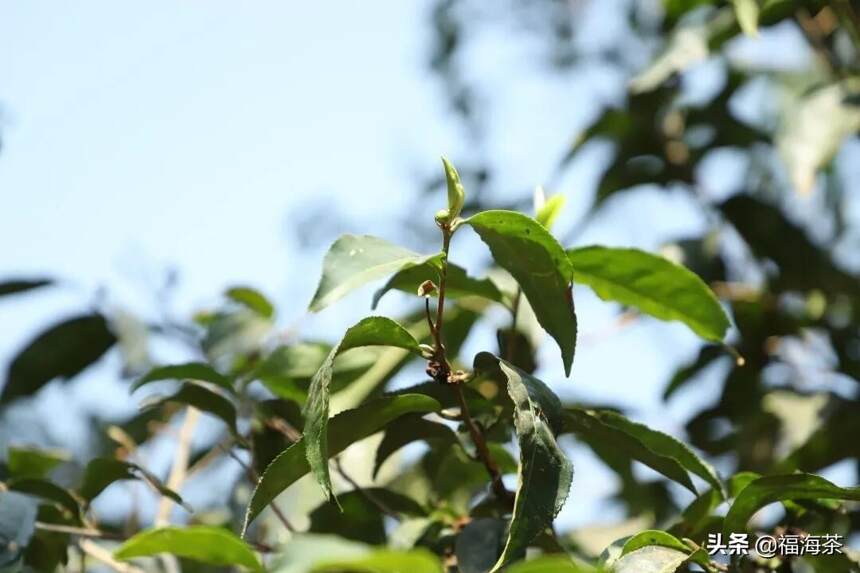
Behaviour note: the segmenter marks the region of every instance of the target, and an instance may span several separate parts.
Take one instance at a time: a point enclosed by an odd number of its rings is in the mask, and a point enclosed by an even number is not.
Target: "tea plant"
[[[372,236],[344,235],[330,247],[310,309],[318,313],[369,281],[388,279],[373,298],[373,305],[393,289],[416,297],[421,310],[398,320],[372,315],[351,326],[335,346],[308,342],[278,344],[266,339],[276,309],[261,293],[246,287],[229,289],[224,309],[196,317],[195,325],[160,324],[157,329],[191,345],[200,361],[159,366],[136,378],[133,392],[167,380],[179,380],[176,392],[149,400],[141,416],[107,430],[115,448],[89,461],[74,487],[63,487],[49,476],[69,460],[54,452],[13,446],[8,452],[0,516],[4,571],[43,571],[95,561],[119,571],[139,571],[141,567],[198,570],[196,563],[259,571],[494,572],[746,570],[780,568],[786,561],[736,553],[728,562],[705,551],[706,540],[737,540],[759,508],[778,501],[806,516],[840,511],[834,500],[860,500],[860,488],[841,488],[814,474],[787,472],[761,476],[748,471],[724,478],[680,440],[629,419],[615,410],[564,403],[534,374],[537,368],[534,341],[520,317],[530,314],[558,346],[564,376],[572,374],[578,332],[572,285],[585,285],[600,297],[661,320],[680,321],[696,335],[743,359],[722,341],[731,324],[716,297],[695,273],[660,256],[638,250],[591,246],[565,249],[550,232],[564,199],[535,194],[534,216],[507,210],[482,211],[463,217],[465,193],[456,169],[443,159],[449,205],[435,214],[441,249],[420,254]],[[589,559],[570,539],[558,535],[552,524],[562,507],[590,493],[577,488],[572,464],[557,441],[570,433],[610,464],[641,463],[692,493],[687,509],[655,528],[618,540],[596,560]],[[36,338],[14,361],[2,397],[3,404],[33,393],[54,378],[70,378],[123,339],[100,311],[62,322]],[[185,475],[221,456],[240,462],[252,488],[240,523],[196,521],[182,527],[169,524],[173,502],[193,511],[177,493]],[[153,528],[140,529],[98,523],[90,507],[113,482],[136,479],[151,486],[163,499]],[[136,444],[165,429],[176,411],[186,411],[172,473],[164,483],[142,465]],[[310,513],[303,535],[275,500],[308,473],[317,482],[326,500]],[[490,278],[477,278],[453,262],[452,237],[474,231],[487,246],[496,266]],[[505,308],[511,325],[498,331],[498,347],[464,357],[463,340],[491,307]],[[381,432],[372,468],[376,483],[361,486],[338,456],[353,444]],[[190,437],[199,411],[221,421],[224,431],[216,445],[190,455]],[[384,480],[377,477],[387,460],[408,444],[425,443],[422,459]],[[386,383],[412,361],[422,361],[428,377],[402,389],[386,391]],[[838,554],[803,557],[822,571],[848,571],[853,566],[847,556]],[[332,394],[361,389],[352,407],[332,415]],[[7,294],[46,285],[5,283]],[[276,528],[289,532],[285,543],[276,542]]]

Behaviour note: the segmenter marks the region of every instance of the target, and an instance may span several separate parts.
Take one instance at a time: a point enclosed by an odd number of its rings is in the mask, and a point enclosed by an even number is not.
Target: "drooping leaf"
[[[197,380],[212,383],[231,392],[235,393],[231,380],[216,370],[211,366],[204,363],[194,362],[188,363],[155,367],[133,384],[131,388],[132,392],[151,382],[167,380]]]
[[[725,517],[723,531],[727,538],[730,532],[745,532],[748,520],[760,509],[773,502],[788,500],[810,500],[815,499],[860,500],[860,487],[842,488],[816,475],[799,473],[786,475],[772,475],[759,478],[751,482],[739,492]]]
[[[419,440],[430,442],[446,447],[458,443],[458,438],[454,431],[446,425],[428,420],[419,415],[404,416],[394,421],[386,428],[384,436],[376,450],[373,473],[373,477],[376,477],[383,463],[395,452],[406,445]]]
[[[168,527],[146,530],[135,535],[120,546],[114,553],[116,559],[125,561],[138,557],[146,557],[166,553],[208,564],[226,566],[233,565],[257,572],[264,571],[256,555],[247,544],[228,530],[219,527],[202,526]]]
[[[662,474],[683,485],[695,494],[695,488],[686,472],[690,472],[700,477],[725,497],[724,486],[713,468],[701,459],[687,446],[672,436],[632,421],[617,412],[606,410],[591,410],[580,408],[567,408],[566,419],[570,430],[599,440],[604,444],[610,444]]]
[[[348,446],[377,432],[393,420],[405,414],[437,411],[440,407],[437,401],[427,396],[414,394],[407,394],[396,396],[386,396],[370,401],[355,409],[343,412],[333,417],[328,425],[327,438],[327,456],[337,455]],[[305,440],[303,439],[287,449],[275,458],[263,474],[253,493],[246,513],[242,536],[247,531],[247,527],[263,510],[272,501],[289,486],[311,470],[305,450]]]
[[[222,395],[194,383],[184,383],[176,393],[145,404],[144,408],[156,408],[168,403],[179,403],[191,406],[222,420],[234,436],[238,435],[236,424],[237,411],[234,405]]]
[[[689,558],[688,554],[677,550],[656,545],[651,545],[636,550],[623,556],[615,562],[611,569],[611,573],[673,573]]]
[[[257,290],[249,287],[232,287],[225,292],[226,296],[235,302],[242,305],[255,312],[266,319],[273,319],[275,310],[271,302],[261,293]]]
[[[377,550],[366,556],[352,559],[325,563],[316,566],[312,569],[313,573],[421,573],[443,573],[442,565],[438,558],[424,548],[409,551]]]
[[[407,330],[393,320],[383,317],[368,317],[348,329],[340,343],[332,349],[328,356],[312,379],[307,402],[303,412],[306,420],[304,432],[307,459],[316,478],[328,499],[332,494],[328,466],[327,429],[329,412],[330,386],[334,359],[341,353],[354,348],[365,346],[389,346],[401,348],[420,354],[419,343]]]
[[[35,500],[19,493],[0,490],[0,537],[3,541],[0,545],[0,567],[4,567],[13,563],[18,560],[27,545],[35,530],[35,523],[37,515],[37,505]]]
[[[502,303],[504,299],[497,286],[489,278],[476,279],[468,275],[465,269],[449,262],[446,277],[446,298],[456,299],[468,296],[475,296]],[[382,297],[391,290],[397,290],[415,295],[420,285],[428,280],[439,283],[439,270],[435,262],[426,262],[400,270],[389,279],[387,283],[374,294],[372,308],[376,308]],[[438,292],[433,292],[431,296],[438,296]]]
[[[556,442],[555,433],[561,426],[562,411],[560,401],[545,384],[488,353],[479,353],[475,360],[475,370],[491,377],[503,377],[507,385],[507,390],[514,406],[514,424],[520,446],[519,482],[514,504],[514,509],[504,549],[492,570],[497,571],[514,561],[523,557],[528,544],[539,534],[550,526],[566,500],[573,476],[573,467]]]
[[[682,322],[704,339],[715,342],[721,342],[730,324],[728,318],[711,290],[691,271],[662,257],[634,249],[625,249],[592,246],[568,250],[568,254],[574,269],[574,282],[587,285],[602,299],[627,305],[662,320],[676,320]]]
[[[548,230],[551,229],[555,221],[560,214],[566,203],[566,197],[560,194],[556,194],[547,199],[541,200],[539,205],[536,200],[535,211],[535,219]]]
[[[429,258],[372,236],[343,235],[333,244],[324,258],[322,274],[317,290],[308,308],[316,313],[346,295],[350,291],[376,279],[389,275],[407,267],[434,259],[438,259],[438,255]]]
[[[7,403],[16,398],[34,394],[49,382],[57,378],[68,379],[75,376],[102,357],[117,340],[110,330],[104,317],[99,314],[89,314],[72,318],[54,325],[41,333],[16,355],[8,369],[0,403]]]
[[[66,451],[9,446],[6,464],[10,475],[15,478],[43,478],[54,468],[70,459],[70,455]]]
[[[159,479],[144,468],[133,463],[110,458],[101,457],[92,459],[86,466],[81,485],[78,491],[81,498],[88,504],[105,489],[116,481],[127,480],[142,480],[162,495],[168,497],[189,511],[189,507],[176,492],[166,487]]]
[[[531,218],[516,212],[496,210],[479,213],[465,220],[489,247],[495,261],[514,277],[528,300],[541,326],[555,339],[561,350],[565,373],[569,376],[575,351],[577,327],[571,288],[573,268],[561,245],[541,224]]]
[[[0,296],[3,296],[15,294],[42,287],[52,285],[54,281],[51,279],[19,279],[15,280],[8,280],[0,283]]]
[[[77,519],[80,511],[80,507],[74,497],[65,489],[46,479],[34,478],[25,478],[23,479],[14,479],[7,482],[9,490],[39,497],[54,502],[69,512],[71,518]]]

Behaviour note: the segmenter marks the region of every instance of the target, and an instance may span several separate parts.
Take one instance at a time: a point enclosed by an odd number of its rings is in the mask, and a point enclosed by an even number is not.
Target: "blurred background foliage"
[[[505,1],[443,0],[426,5],[427,65],[460,127],[455,158],[467,189],[466,215],[487,208],[531,209],[533,183],[569,198],[555,233],[567,248],[599,239],[624,240],[623,228],[662,228],[677,218],[694,218],[696,232],[676,236],[649,235],[650,247],[692,269],[710,285],[729,310],[735,327],[729,341],[738,354],[706,344],[681,360],[659,390],[666,407],[693,394],[706,399],[684,399],[682,433],[726,475],[741,472],[824,472],[846,485],[858,484],[860,444],[860,151],[860,7],[850,1],[560,0]],[[30,340],[16,338],[0,398],[4,474],[11,473],[16,451],[34,447],[73,451],[18,456],[35,467],[17,475],[50,475],[63,485],[85,483],[85,461],[96,455],[155,465],[153,482],[169,482],[181,407],[170,402],[146,409],[107,404],[87,420],[87,443],[70,444],[45,429],[65,412],[34,406],[47,386],[64,384],[108,356],[121,357],[119,377],[126,386],[168,356],[210,362],[249,385],[263,402],[242,404],[234,415],[253,437],[252,465],[229,454],[230,429],[208,421],[192,442],[185,492],[216,490],[189,518],[197,522],[236,525],[249,493],[247,472],[258,472],[291,441],[288,429],[302,426],[297,404],[333,338],[279,322],[268,302],[250,289],[234,289],[190,320],[171,309],[170,297],[182,285],[171,274],[152,289],[158,313],[138,317],[100,290],[73,317],[61,317]],[[614,523],[594,515],[578,516],[564,541],[584,556],[593,556],[621,535],[656,524],[672,523],[688,502],[665,480],[594,442],[587,445],[613,476],[605,507],[613,507]],[[400,492],[407,491],[423,504],[436,489],[465,504],[483,469],[455,452],[403,457],[404,473],[384,467],[377,482],[383,505],[427,520]],[[564,97],[527,99],[547,136],[531,140],[545,167],[542,181],[509,175],[520,150],[493,112],[537,83],[587,86],[591,101],[573,120]],[[288,519],[314,533],[336,533],[358,542],[381,543],[392,525],[366,497],[342,495],[343,518],[324,505],[309,483],[280,504]],[[335,411],[353,405],[362,398],[422,377],[420,365],[393,351],[368,350],[338,363],[333,383]],[[125,503],[97,506],[101,528],[124,535],[171,513],[154,509],[158,497],[138,485],[121,491]],[[344,227],[350,215],[338,206],[312,202],[291,215],[290,227],[305,246],[318,249]],[[855,536],[860,529],[856,513],[799,506],[760,518],[808,530]],[[448,322],[450,354],[472,349],[467,340],[474,327],[479,340],[493,340],[498,321],[463,305]],[[0,290],[5,305],[63,283],[46,267],[44,276],[6,276]],[[444,184],[434,163],[425,162],[415,175],[415,205],[438,205]],[[65,559],[63,535],[41,531],[30,558],[38,570]],[[588,336],[613,337],[643,319],[623,308],[603,330],[588,326],[576,360],[589,352]],[[372,449],[349,449],[342,458],[358,476],[335,476],[343,489],[353,478],[370,485]],[[432,218],[408,211],[399,232],[414,244],[436,240]],[[570,402],[591,404],[595,395],[578,389],[578,384],[614,385],[613,379],[580,378],[574,365],[573,390],[562,396]],[[522,323],[524,352],[518,364],[533,371],[543,343]],[[512,51],[532,72],[506,77],[511,89],[502,93],[497,82]],[[268,517],[258,537],[263,544],[283,540],[277,517]],[[55,504],[39,508],[39,521],[63,523]],[[404,298],[399,308],[420,328],[420,309]],[[571,499],[593,497],[578,481],[583,471],[578,465]],[[429,543],[444,543],[443,537],[425,531]],[[301,564],[283,563],[282,571],[300,570]],[[285,305],[303,307],[306,301],[287,300]],[[373,182],[357,181],[352,193]],[[293,275],[317,274],[301,267]],[[178,509],[173,520],[190,519]]]

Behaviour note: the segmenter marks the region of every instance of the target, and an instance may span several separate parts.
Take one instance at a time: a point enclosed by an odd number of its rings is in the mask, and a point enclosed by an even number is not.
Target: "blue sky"
[[[298,322],[305,333],[335,338],[338,331],[370,311],[368,289],[316,317],[303,314],[319,274],[321,258],[334,236],[299,250],[293,224],[306,209],[324,204],[332,209],[324,224],[349,232],[378,234],[392,241],[403,235],[400,221],[431,216],[444,203],[417,204],[419,177],[440,168],[439,155],[468,161],[474,153],[464,129],[449,112],[441,86],[426,68],[430,46],[429,3],[389,1],[366,3],[310,3],[260,2],[240,7],[234,2],[149,2],[142,6],[105,1],[84,3],[12,2],[0,4],[0,88],[4,145],[0,159],[0,277],[50,274],[63,280],[59,288],[0,301],[0,363],[5,363],[27,338],[58,316],[78,311],[104,286],[112,305],[141,313],[152,312],[151,292],[171,267],[181,271],[176,308],[183,315],[216,302],[224,288],[237,282],[257,286],[277,303],[281,326]],[[509,30],[493,28],[466,42],[467,72],[489,87],[480,114],[488,132],[487,150],[508,190],[528,189],[548,178],[565,144],[606,102],[619,100],[624,77],[594,65],[560,77],[534,64],[537,47],[528,39],[513,39]],[[563,382],[557,348],[544,345],[548,380],[562,396],[628,405],[634,416],[677,434],[692,404],[710,401],[714,392],[702,386],[666,408],[658,398],[673,366],[696,351],[700,342],[683,327],[644,319],[618,332],[611,331],[617,309],[576,291],[582,339],[571,380]],[[692,234],[705,223],[683,196],[643,190],[635,210],[613,206],[579,237],[580,244],[596,241],[656,250],[663,241]],[[115,362],[87,373],[69,387],[48,387],[35,407],[46,414],[60,407],[68,414],[42,429],[45,441],[84,437],[74,415],[135,406],[112,376]],[[570,206],[559,226],[568,230],[585,208],[606,149],[588,149],[553,191],[567,194]],[[574,494],[607,493],[612,487],[605,474],[578,451]],[[475,236],[456,237],[453,259],[481,264],[488,260]],[[595,507],[572,503],[561,519],[567,524],[583,523]],[[590,26],[592,42],[619,30]],[[469,343],[476,350],[490,338],[486,333]],[[618,3],[607,3],[601,10],[617,10]]]

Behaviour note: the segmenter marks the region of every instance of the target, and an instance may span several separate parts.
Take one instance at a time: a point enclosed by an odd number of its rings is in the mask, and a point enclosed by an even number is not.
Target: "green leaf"
[[[195,362],[182,364],[160,366],[152,369],[132,385],[131,390],[133,392],[143,386],[152,382],[167,380],[195,380],[208,382],[235,393],[231,380],[206,363]]]
[[[703,370],[718,358],[725,355],[724,351],[720,346],[708,345],[701,348],[696,358],[691,362],[680,367],[673,375],[662,396],[663,400],[669,400],[676,392],[699,374]]]
[[[327,438],[327,455],[330,457],[338,454],[348,446],[377,432],[393,420],[405,414],[437,411],[441,408],[437,401],[427,396],[415,394],[407,394],[396,396],[386,396],[370,401],[355,409],[343,412],[333,417],[328,425]],[[263,510],[272,501],[289,486],[311,470],[307,460],[305,438],[285,450],[275,458],[263,474],[253,493],[246,513],[242,535],[244,536],[248,526]]]
[[[444,167],[446,179],[448,199],[448,211],[449,221],[459,216],[465,201],[465,192],[458,173],[456,169],[444,156],[442,160]]]
[[[591,410],[580,408],[568,408],[566,421],[570,430],[598,440],[603,444],[610,444],[667,477],[683,485],[695,494],[695,487],[686,472],[690,472],[700,477],[725,497],[724,487],[719,477],[710,465],[699,458],[688,446],[671,436],[630,420],[616,412],[605,410]]]
[[[636,550],[623,556],[615,562],[611,569],[612,573],[671,573],[675,571],[689,558],[688,554],[677,550],[655,545],[651,545]]]
[[[252,571],[260,572],[264,571],[256,555],[247,544],[226,529],[206,526],[190,526],[185,528],[169,527],[147,530],[137,534],[125,542],[114,554],[115,559],[126,561],[136,557],[146,557],[165,553],[214,565],[238,565]]]
[[[330,478],[328,468],[327,428],[329,417],[330,386],[334,359],[341,353],[354,348],[366,346],[388,346],[402,348],[420,354],[419,343],[407,330],[393,320],[383,317],[368,317],[348,329],[340,343],[332,349],[328,356],[312,379],[307,401],[303,411],[306,420],[304,432],[307,459],[316,478],[328,499],[332,496]]]
[[[204,412],[212,415],[222,420],[234,436],[238,436],[236,421],[237,414],[235,406],[228,400],[219,394],[194,383],[184,383],[177,392],[169,396],[157,399],[144,405],[145,408],[155,408],[168,403],[179,403],[194,407]]]
[[[689,490],[695,493],[695,486],[687,473],[678,461],[668,456],[656,453],[642,443],[636,435],[632,435],[607,423],[593,411],[580,408],[568,408],[565,419],[566,430],[576,434],[596,451],[600,448],[608,448],[613,452],[619,452],[630,458],[640,462],[668,478],[682,485]]]
[[[111,458],[102,457],[92,459],[86,466],[82,483],[78,491],[82,499],[88,504],[105,489],[116,481],[140,479],[164,496],[168,497],[187,510],[191,511],[189,507],[177,493],[163,485],[160,480],[144,468],[136,464]]]
[[[15,294],[42,287],[52,285],[54,281],[50,279],[34,279],[32,280],[22,279],[11,280],[0,282],[0,296]]]
[[[339,573],[443,573],[442,565],[437,557],[425,549],[416,549],[409,551],[377,550],[366,556],[353,559],[319,564],[312,569],[312,573],[320,573],[324,572]]]
[[[561,245],[540,223],[522,214],[511,211],[496,210],[479,213],[463,221],[472,227],[489,247],[496,263],[510,273],[518,283],[533,309],[539,323],[555,339],[561,350],[565,373],[569,376],[575,351],[577,327],[571,288],[573,268]]]
[[[477,279],[469,276],[462,267],[449,263],[447,268],[446,285],[446,298],[456,299],[468,296],[475,296],[502,303],[505,299],[497,286],[489,278]],[[397,290],[415,295],[420,285],[429,279],[438,284],[439,278],[439,270],[435,262],[425,262],[399,271],[391,277],[387,283],[374,294],[372,308],[376,308],[382,297],[391,290]],[[439,296],[435,291],[431,296]]]
[[[592,566],[574,562],[569,556],[555,555],[545,555],[532,560],[515,563],[507,569],[507,573],[592,573],[596,570]]]
[[[556,442],[554,433],[561,425],[562,411],[560,401],[545,384],[488,353],[481,353],[476,356],[474,367],[476,371],[497,378],[501,375],[507,384],[507,390],[514,406],[514,423],[520,447],[519,483],[515,498],[514,509],[504,550],[492,570],[497,572],[513,561],[523,557],[529,543],[539,534],[550,526],[566,500],[573,476],[573,467]]]
[[[70,516],[77,520],[79,516],[80,510],[78,503],[72,495],[65,489],[46,479],[34,478],[26,478],[22,479],[14,479],[7,482],[9,490],[39,497],[54,502],[69,512]]]
[[[672,549],[687,554],[687,559],[691,560],[704,566],[708,564],[710,560],[708,554],[702,548],[695,551],[673,535],[664,531],[658,530],[646,530],[634,535],[624,543],[621,554],[623,556],[645,547],[656,546]]]
[[[347,539],[378,545],[385,544],[387,539],[384,520],[386,513],[391,512],[397,515],[425,516],[426,512],[417,502],[406,496],[384,488],[368,487],[338,495],[340,508],[333,504],[324,502],[310,513],[310,531],[314,533],[328,533],[335,534]]]
[[[104,317],[98,313],[76,317],[54,325],[40,334],[25,347],[13,360],[8,369],[5,383],[0,399],[0,403],[7,403],[17,398],[34,394],[45,385],[56,378],[68,379],[75,376],[102,357],[117,340],[111,332]]]
[[[721,343],[730,324],[728,318],[711,290],[693,272],[662,257],[634,249],[622,249],[597,246],[590,246],[567,251],[574,269],[574,282],[589,285],[602,300],[619,302],[662,320],[676,320],[685,324],[704,339]]]
[[[227,290],[225,294],[230,299],[237,303],[242,305],[255,312],[266,319],[270,319],[274,317],[275,309],[271,302],[261,293],[257,290],[249,287],[234,287]]]
[[[426,420],[420,415],[404,416],[391,423],[385,430],[385,434],[376,451],[373,473],[375,479],[383,463],[396,451],[408,444],[420,440],[434,443],[446,448],[458,443],[457,435],[451,428],[443,424]]]
[[[469,522],[456,537],[454,549],[460,573],[485,573],[491,570],[503,551],[507,535],[507,524],[504,520],[493,518],[477,518]]]
[[[757,0],[732,0],[732,2],[738,23],[741,29],[747,36],[756,37],[758,34],[758,28],[759,8]]]
[[[70,456],[67,452],[59,450],[47,450],[31,448],[10,446],[8,450],[6,464],[10,475],[15,478],[43,478],[52,470],[59,465],[70,460]]]
[[[324,258],[322,274],[317,290],[308,309],[316,313],[343,297],[349,292],[371,281],[388,275],[407,267],[425,262],[439,255],[429,258],[372,236],[343,235],[333,244]]]
[[[732,532],[745,532],[748,520],[760,509],[773,502],[788,500],[829,499],[860,501],[860,487],[842,488],[816,475],[800,473],[796,474],[765,476],[751,482],[739,492],[725,517],[723,531],[726,536]]]
[[[548,230],[551,229],[555,221],[560,214],[566,203],[566,196],[559,194],[554,195],[547,199],[543,199],[543,190],[541,189],[539,199],[535,201],[535,219]]]

